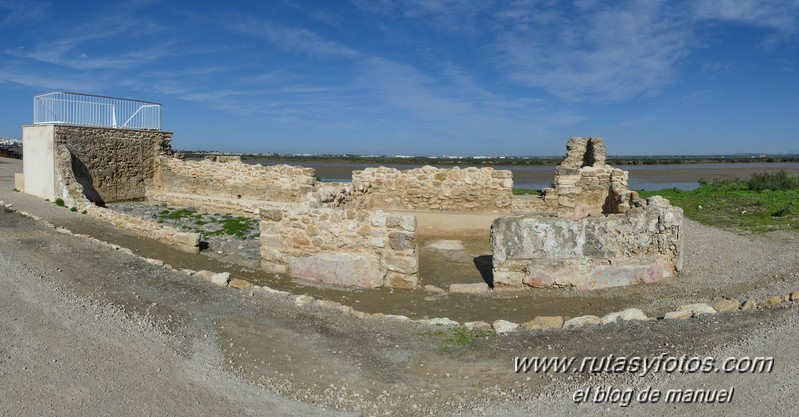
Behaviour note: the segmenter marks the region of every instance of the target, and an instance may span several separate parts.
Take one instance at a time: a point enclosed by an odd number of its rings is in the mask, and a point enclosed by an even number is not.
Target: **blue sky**
[[[20,125],[32,122],[32,96],[49,91],[74,91],[162,102],[165,130],[174,131],[175,148],[249,152],[474,155],[562,155],[568,136],[602,136],[611,154],[700,154],[750,152],[799,152],[799,0],[592,1],[388,0],[315,1],[279,0],[259,2],[79,1],[0,0],[0,136],[21,137]]]

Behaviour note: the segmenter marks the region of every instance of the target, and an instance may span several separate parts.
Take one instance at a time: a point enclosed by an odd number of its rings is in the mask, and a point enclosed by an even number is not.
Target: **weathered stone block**
[[[310,256],[286,256],[286,263],[290,274],[295,277],[327,283],[370,288],[378,287],[384,284],[385,272],[381,267],[378,256],[367,253],[350,253],[337,252],[333,253],[322,253]]]
[[[412,215],[391,215],[386,218],[386,226],[390,228],[403,230],[405,231],[412,232],[416,230],[416,217]]]
[[[416,289],[418,286],[418,278],[416,274],[412,274],[398,273],[393,271],[389,271],[386,275],[385,280],[385,286],[387,287],[401,289]]]
[[[200,233],[177,232],[173,237],[174,241],[178,244],[188,246],[199,246],[200,242]]]
[[[415,274],[418,270],[418,261],[416,255],[408,256],[389,254],[385,254],[381,259],[381,266],[388,270],[408,274]]]
[[[557,329],[562,327],[564,323],[563,317],[559,316],[537,316],[532,320],[524,323],[523,322],[521,326],[526,329],[531,330],[538,330]]]
[[[449,291],[452,293],[465,293],[470,294],[485,293],[490,290],[488,284],[484,283],[456,284],[450,284]]]
[[[415,250],[416,246],[415,235],[413,234],[401,232],[389,232],[389,244],[392,249],[401,251],[410,250]]]

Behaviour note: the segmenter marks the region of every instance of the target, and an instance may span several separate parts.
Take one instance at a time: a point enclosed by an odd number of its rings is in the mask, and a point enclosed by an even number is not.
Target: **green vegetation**
[[[690,191],[676,189],[668,189],[652,192],[638,192],[643,197],[661,195],[669,200],[675,205],[682,207],[687,217],[707,224],[723,228],[763,232],[778,230],[799,230],[799,179],[782,171],[775,173],[756,173],[748,180],[715,180],[711,182],[700,180],[700,187]]]
[[[60,207],[65,207],[65,203],[63,199],[62,198],[58,198],[55,200],[55,204]]]
[[[162,210],[159,214],[160,219],[178,220],[193,216],[196,214],[196,210],[192,209],[175,209],[177,210],[167,208],[167,209]]]
[[[13,191],[15,192],[19,192],[21,191],[16,188],[14,188]]]
[[[453,327],[448,329],[449,331],[442,330],[426,331],[418,333],[420,336],[427,337],[434,339],[439,343],[439,350],[443,352],[448,352],[456,348],[468,347],[473,344],[476,340],[487,337],[490,333],[478,330],[471,330],[460,327]]]
[[[75,212],[77,212],[77,207],[74,207],[74,206],[70,208],[70,211]]]
[[[191,221],[192,226],[181,226],[194,232],[199,233],[205,237],[209,236],[224,235],[235,236],[242,239],[253,238],[257,238],[259,233],[253,233],[258,230],[258,220],[249,218],[226,215],[217,217],[217,215],[205,213],[198,213],[197,210],[191,208],[177,209],[166,208],[158,213],[157,218],[158,223],[164,223],[165,220],[178,221],[182,220]]]
[[[533,189],[517,188],[513,188],[512,191],[513,195],[528,195],[541,196],[542,194],[541,190]]]

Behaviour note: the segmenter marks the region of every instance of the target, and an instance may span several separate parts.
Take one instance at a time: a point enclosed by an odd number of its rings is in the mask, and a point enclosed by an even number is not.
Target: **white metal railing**
[[[34,97],[34,124],[60,124],[116,128],[161,130],[161,105],[158,103],[129,99],[68,92],[52,92]]]

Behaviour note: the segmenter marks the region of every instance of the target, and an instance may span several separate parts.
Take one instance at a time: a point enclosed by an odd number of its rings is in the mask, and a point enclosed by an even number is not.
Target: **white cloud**
[[[364,11],[382,16],[397,15],[411,19],[417,19],[424,22],[433,29],[444,32],[461,33],[474,33],[481,30],[478,24],[479,18],[493,7],[493,1],[485,0],[406,0],[402,1],[380,0],[351,0],[354,5]]]
[[[6,26],[30,24],[48,15],[50,7],[48,3],[26,0],[0,0],[0,12],[6,17],[0,18],[0,25]]]
[[[633,4],[625,8],[612,9],[596,4],[583,4],[583,14],[562,14],[558,7],[535,3],[524,3],[499,15],[500,24],[507,29],[501,29],[495,44],[500,56],[500,65],[507,69],[515,80],[527,85],[540,88],[566,100],[586,100],[607,101],[628,99],[637,95],[655,94],[675,78],[674,64],[690,52],[691,28],[679,20],[671,11],[655,2]]]
[[[702,20],[733,22],[771,29],[783,35],[791,35],[797,33],[797,13],[799,13],[799,1],[793,0],[776,1],[772,0],[699,0],[692,3],[695,17]]]
[[[328,57],[338,57],[353,58],[359,56],[357,52],[346,46],[325,39],[310,30],[303,28],[293,28],[273,23],[245,17],[239,19],[238,23],[232,24],[232,28],[241,33],[256,37],[269,43],[278,49],[288,52],[301,52],[315,56]]]

